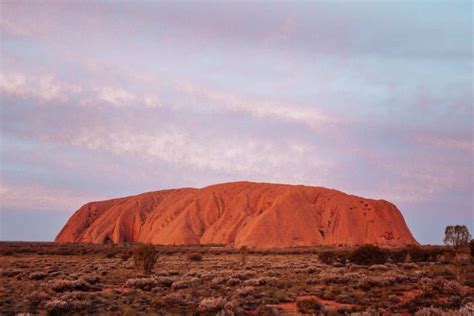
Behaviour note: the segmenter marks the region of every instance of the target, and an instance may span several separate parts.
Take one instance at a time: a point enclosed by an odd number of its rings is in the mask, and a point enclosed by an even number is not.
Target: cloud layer
[[[439,243],[445,224],[464,223],[474,230],[473,172],[472,10],[470,2],[439,3],[429,4],[425,2],[393,3],[354,2],[342,5],[332,2],[270,4],[263,2],[222,4],[201,1],[194,3],[159,2],[138,4],[97,2],[58,4],[3,2],[0,22],[2,63],[0,77],[1,117],[1,208],[11,216],[30,216],[28,212],[69,213],[87,201],[172,187],[197,186],[241,179],[326,186],[368,197],[390,199],[400,207],[415,235],[422,242]],[[49,237],[56,227],[45,227]],[[433,229],[426,231],[427,217]]]

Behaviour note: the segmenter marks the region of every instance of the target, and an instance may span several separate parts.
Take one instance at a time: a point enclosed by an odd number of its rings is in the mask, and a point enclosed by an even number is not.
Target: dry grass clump
[[[323,309],[323,307],[319,301],[313,298],[305,298],[297,301],[297,305],[298,311],[299,313],[308,314],[319,314]]]
[[[188,294],[180,293],[175,292],[171,293],[165,295],[161,297],[156,298],[153,302],[154,308],[158,311],[162,311],[166,310],[168,313],[173,315],[178,314],[187,314],[186,311],[191,310],[190,305],[191,299]]]
[[[426,278],[422,278],[420,282],[421,293],[406,303],[403,307],[407,309],[409,312],[413,313],[425,307],[432,307],[452,310],[459,309],[462,305],[463,301],[469,293],[465,288],[455,281],[438,278],[434,279]]]
[[[393,283],[396,284],[413,284],[419,281],[420,276],[414,275],[406,275],[399,271],[398,273],[396,272],[389,272],[382,275],[382,276],[394,279]]]
[[[434,277],[441,277],[446,279],[450,279],[454,280],[456,277],[454,271],[447,266],[443,265],[436,265],[438,266],[433,266],[429,268],[427,272],[427,276]]]
[[[207,298],[203,298],[199,304],[199,311],[208,313],[211,312],[217,312],[223,309],[226,303],[227,302],[225,298],[219,297],[211,297]]]
[[[373,264],[375,265],[371,265],[369,268],[370,271],[386,271],[391,269],[391,267],[389,265],[385,264]]]
[[[38,313],[38,309],[40,305],[41,304],[51,298],[50,296],[51,295],[46,292],[41,290],[37,291],[33,290],[30,294],[28,294],[25,298],[28,303],[27,304],[27,310],[29,313],[36,314]]]
[[[274,277],[261,277],[257,278],[251,279],[245,281],[244,284],[245,285],[254,286],[273,285],[278,281],[278,279]]]
[[[86,275],[82,277],[83,280],[92,285],[94,285],[100,283],[101,279],[99,276],[95,275]]]
[[[228,280],[224,277],[220,276],[216,277],[213,277],[215,278],[211,279],[210,283],[214,285],[222,285],[226,283],[227,281]]]
[[[3,270],[1,273],[2,276],[9,277],[13,277],[18,275],[22,273],[22,270],[18,269],[6,269],[8,270]]]
[[[462,316],[473,315],[474,313],[474,302],[470,302],[462,306],[458,311],[459,315]]]
[[[235,293],[240,296],[246,296],[254,294],[256,291],[255,287],[251,286],[244,286],[235,290]]]
[[[78,280],[54,280],[49,283],[49,287],[54,291],[56,292],[73,291],[87,291],[91,289],[90,284],[85,281],[86,280],[80,279]]]
[[[319,278],[315,277],[314,278],[310,278],[306,280],[306,284],[309,285],[316,285],[321,283],[321,280]]]
[[[234,278],[242,280],[246,280],[255,277],[257,274],[255,272],[249,271],[243,271],[241,272],[233,273],[232,278]]]
[[[240,279],[232,277],[230,277],[227,281],[227,285],[230,286],[235,286],[240,284],[243,282]]]
[[[439,278],[432,279],[428,278],[424,278],[420,281],[423,291],[438,294],[452,295],[463,296],[467,294],[467,292],[463,286],[456,281],[443,279],[438,277]]]
[[[473,303],[469,303],[456,310],[448,310],[440,308],[430,307],[424,307],[414,313],[415,316],[470,316],[474,315],[474,305]]]
[[[125,284],[126,287],[131,288],[141,289],[142,290],[149,291],[154,288],[158,286],[158,283],[156,279],[152,277],[148,277],[150,278],[138,278],[128,279]]]
[[[321,269],[319,267],[313,266],[308,266],[310,267],[303,268],[300,270],[302,274],[303,273],[308,274],[312,274],[321,272]]]
[[[189,271],[188,271],[183,275],[187,277],[191,276],[200,277],[202,272],[203,271],[197,270],[191,270]]]
[[[53,298],[46,302],[44,306],[49,316],[50,315],[69,315],[75,313],[85,314],[89,314],[94,312],[94,307],[90,305],[92,301],[93,302],[97,302],[98,300],[91,296],[87,294],[80,292],[70,292],[62,294],[58,297]]]
[[[405,262],[407,263],[402,263],[401,266],[402,267],[405,269],[418,269],[421,267],[418,264],[410,262]]]
[[[201,280],[199,278],[195,277],[185,277],[181,279],[174,282],[171,287],[173,290],[180,289],[189,288],[194,286],[200,283]]]
[[[172,285],[176,280],[176,278],[169,277],[163,276],[158,276],[160,277],[156,277],[155,279],[158,285],[162,287],[171,287]]]
[[[395,277],[385,276],[363,276],[358,280],[357,285],[357,287],[366,290],[368,290],[375,287],[384,287],[392,285],[396,282],[396,278]]]
[[[32,280],[41,280],[45,279],[48,275],[47,273],[41,272],[35,272],[31,273],[29,277],[31,281]]]
[[[48,312],[48,315],[56,316],[57,315],[62,315],[73,312],[75,311],[76,307],[75,305],[66,301],[58,299],[52,299],[45,304],[46,311]]]
[[[319,280],[324,283],[328,285],[329,284],[337,284],[342,285],[347,284],[351,282],[360,278],[360,274],[356,273],[343,273],[325,272],[321,272],[319,275]]]
[[[187,259],[190,261],[202,261],[203,259],[203,257],[201,253],[190,253],[187,255]]]

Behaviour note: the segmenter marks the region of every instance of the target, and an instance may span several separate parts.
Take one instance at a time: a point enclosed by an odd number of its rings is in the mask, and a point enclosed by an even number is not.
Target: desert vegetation
[[[245,264],[242,264],[242,249],[225,248],[218,245],[160,246],[126,244],[114,245],[29,243],[0,243],[0,269],[1,280],[0,313],[5,315],[20,313],[46,313],[51,315],[104,313],[135,314],[210,314],[223,313],[227,315],[300,313],[336,315],[384,312],[389,314],[406,312],[418,315],[441,315],[441,312],[456,315],[473,315],[474,273],[470,258],[470,247],[460,249],[455,263],[453,247],[411,247],[400,249],[383,249],[372,246],[366,246],[355,249],[340,247],[297,248],[268,250],[244,249]],[[460,276],[457,280],[457,266]]]
[[[156,262],[157,256],[155,247],[151,244],[141,244],[136,246],[133,255],[135,266],[140,269],[142,269],[145,274],[150,274],[154,267]]]

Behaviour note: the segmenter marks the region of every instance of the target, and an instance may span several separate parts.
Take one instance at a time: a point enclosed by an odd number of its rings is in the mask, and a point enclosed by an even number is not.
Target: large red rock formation
[[[399,210],[391,203],[384,200],[367,199],[330,189],[308,186],[242,182],[215,185],[200,189],[188,188],[167,190],[145,193],[139,195],[85,204],[72,216],[56,238],[56,242],[90,242],[94,243],[113,242],[149,242],[157,244],[222,244],[238,247],[245,245],[252,247],[281,247],[340,244],[346,245],[373,244],[384,246],[397,246],[416,243]]]

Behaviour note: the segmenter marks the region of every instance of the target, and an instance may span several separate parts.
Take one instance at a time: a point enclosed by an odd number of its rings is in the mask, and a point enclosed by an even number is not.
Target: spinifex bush
[[[136,247],[133,254],[134,261],[136,267],[143,270],[145,274],[149,274],[153,269],[157,259],[157,255],[155,247],[151,244],[141,244]]]
[[[313,298],[307,298],[299,300],[298,299],[297,304],[298,312],[306,314],[317,314],[321,312],[323,308],[319,301]]]

